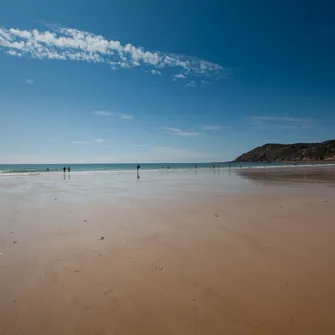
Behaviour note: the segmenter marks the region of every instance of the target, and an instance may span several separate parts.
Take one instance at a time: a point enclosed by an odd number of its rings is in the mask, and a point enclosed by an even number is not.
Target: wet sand
[[[220,193],[218,188],[224,184],[233,186],[226,180],[216,188],[207,180],[212,187],[203,202],[185,187],[180,191],[172,179],[163,196],[153,192],[144,196],[142,190],[138,195],[134,189],[120,198],[102,193],[96,198],[96,191],[85,199],[60,183],[31,179],[19,182],[15,179],[1,179],[0,200],[3,205],[0,209],[0,334],[63,334],[150,334],[296,334],[335,334],[335,286],[335,223],[335,198],[329,190],[330,183],[322,183],[325,192],[312,192],[319,184],[305,182],[310,186],[294,194],[291,183],[276,185],[271,184],[270,192],[264,189],[261,177],[255,181],[267,195],[262,194],[252,178],[249,191],[244,193]],[[150,187],[145,175],[141,179],[146,189]],[[274,187],[283,187],[278,193],[272,191]],[[72,176],[72,183],[80,182]],[[90,190],[90,183],[84,186]],[[41,182],[40,189],[35,185]]]

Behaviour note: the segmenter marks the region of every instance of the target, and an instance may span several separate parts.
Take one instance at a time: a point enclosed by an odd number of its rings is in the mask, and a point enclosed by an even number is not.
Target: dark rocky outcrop
[[[235,159],[235,162],[274,162],[317,161],[335,161],[335,140],[331,140],[319,143],[307,143],[285,144],[266,144],[241,155]]]

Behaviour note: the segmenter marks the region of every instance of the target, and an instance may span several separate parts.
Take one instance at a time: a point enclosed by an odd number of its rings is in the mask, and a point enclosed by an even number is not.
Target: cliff
[[[236,158],[234,162],[260,162],[303,161],[335,161],[335,140],[331,140],[319,143],[307,143],[285,144],[266,144],[256,148]]]

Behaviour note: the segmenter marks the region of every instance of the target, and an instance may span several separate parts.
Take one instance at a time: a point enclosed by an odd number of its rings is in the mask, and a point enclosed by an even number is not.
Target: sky
[[[231,160],[243,153],[266,143],[289,143],[322,141],[335,138],[335,5],[334,1],[256,0],[217,1],[179,0],[160,1],[154,0],[89,0],[81,2],[70,0],[27,0],[23,1],[1,1],[0,24],[0,164],[23,163],[209,162]]]

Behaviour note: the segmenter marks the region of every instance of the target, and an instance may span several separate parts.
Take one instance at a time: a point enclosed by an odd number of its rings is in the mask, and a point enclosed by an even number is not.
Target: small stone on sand
[[[104,236],[102,236],[98,239],[100,240],[104,240]]]

